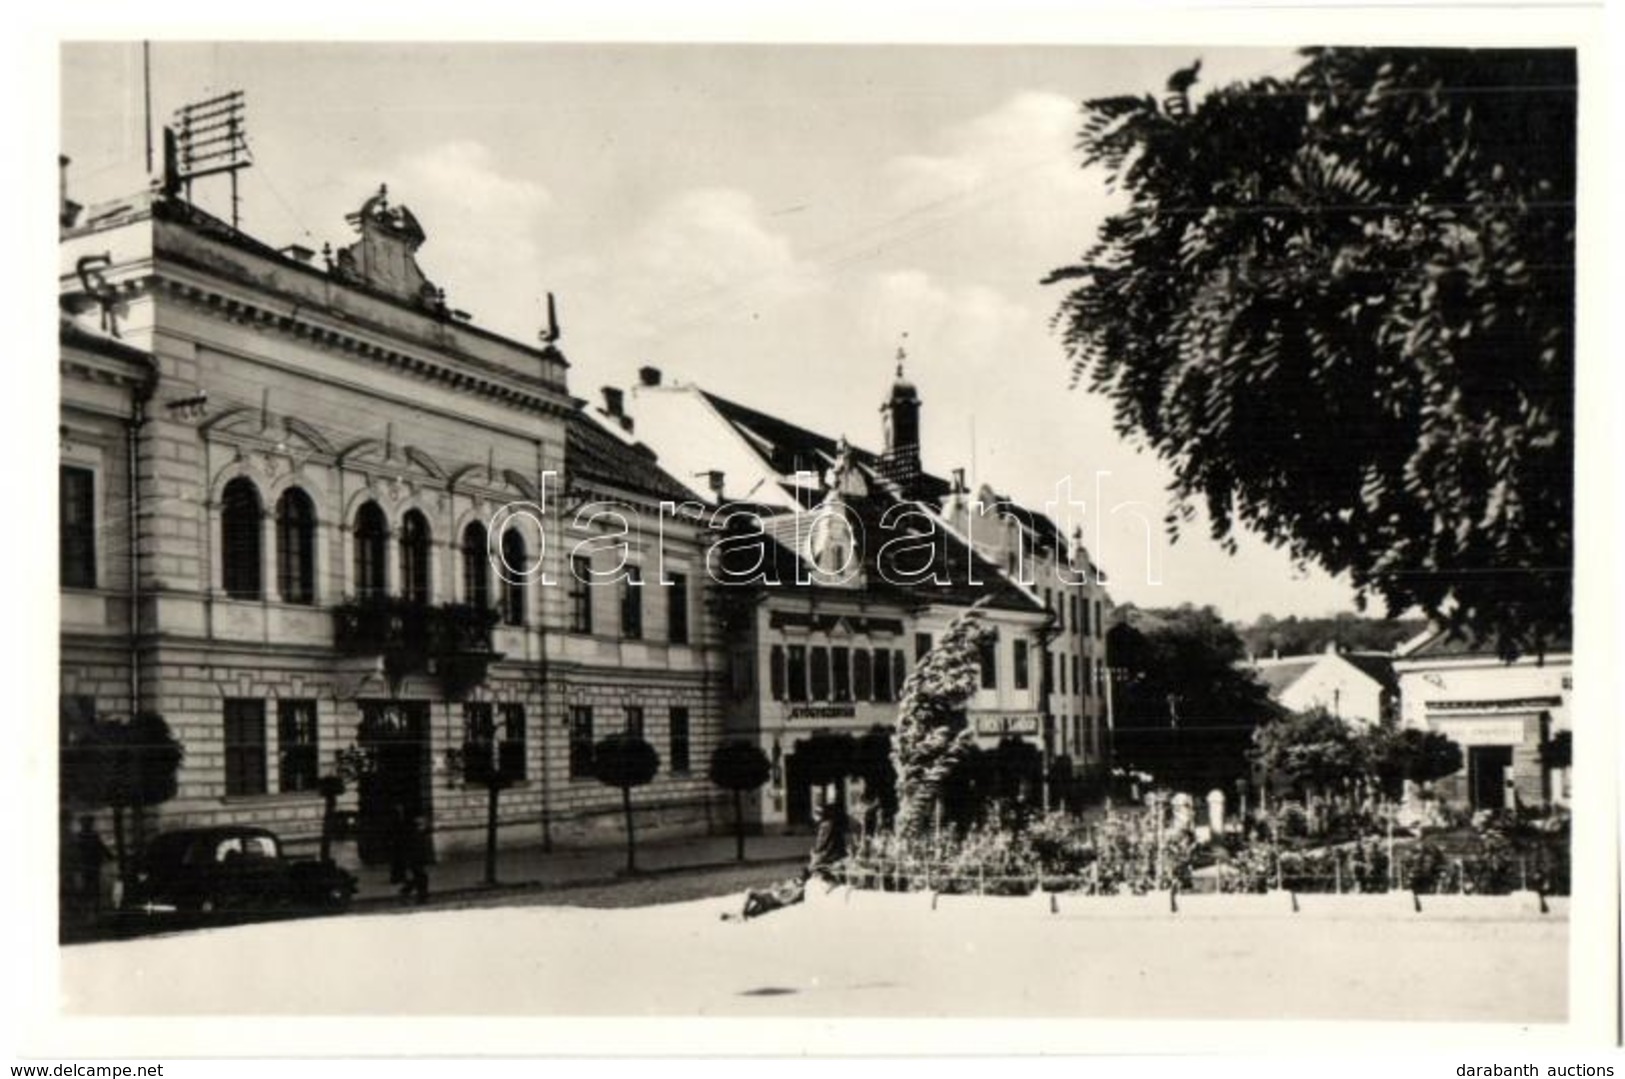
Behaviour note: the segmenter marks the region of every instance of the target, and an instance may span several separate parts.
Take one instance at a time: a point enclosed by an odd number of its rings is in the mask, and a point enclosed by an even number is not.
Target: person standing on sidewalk
[[[406,826],[400,838],[399,846],[404,880],[399,893],[404,897],[413,899],[418,904],[424,904],[428,898],[429,882],[427,867],[430,857],[427,821],[422,813],[414,813],[407,817]]]

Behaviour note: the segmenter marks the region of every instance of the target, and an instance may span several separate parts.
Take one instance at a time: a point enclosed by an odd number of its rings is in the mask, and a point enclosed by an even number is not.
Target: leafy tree
[[[898,807],[896,770],[893,759],[893,741],[890,731],[882,726],[876,725],[855,739],[850,766],[850,774],[863,781],[865,795],[870,810],[876,818],[888,820],[895,819]],[[873,826],[873,820],[865,819],[866,828]]]
[[[1275,780],[1307,795],[1322,794],[1341,783],[1361,774],[1364,762],[1356,736],[1345,722],[1323,709],[1318,708],[1304,713],[1282,716],[1258,728],[1254,733],[1254,758],[1267,780]]]
[[[851,734],[845,733],[818,732],[798,744],[795,750],[798,777],[801,781],[821,787],[834,785],[837,789],[836,801],[844,805],[846,800],[845,781],[852,772],[857,743]]]
[[[1400,727],[1390,721],[1368,727],[1360,736],[1360,748],[1366,769],[1390,795],[1398,795],[1405,780],[1421,783],[1433,782],[1460,771],[1464,762],[1460,746],[1439,732]]]
[[[745,829],[743,813],[743,794],[758,789],[767,782],[771,774],[771,762],[763,751],[753,743],[739,738],[720,743],[712,753],[708,774],[710,781],[716,786],[732,793],[736,826],[736,856],[739,861],[745,860]]]
[[[1335,643],[1341,651],[1391,652],[1399,645],[1427,628],[1426,619],[1374,619],[1347,612],[1324,618],[1301,618],[1294,616],[1278,619],[1266,614],[1253,623],[1236,627],[1249,655],[1265,657],[1278,653],[1284,656],[1322,653],[1329,644]]]
[[[921,659],[907,677],[899,710],[895,755],[899,806],[896,825],[898,834],[909,838],[923,834],[941,800],[945,783],[975,747],[973,733],[967,728],[964,705],[981,684],[980,652],[983,642],[994,634],[976,605],[954,618],[932,649]]]
[[[1212,608],[1187,605],[1171,609],[1121,608],[1121,621],[1107,632],[1107,650],[1114,672],[1113,702],[1116,764],[1151,774],[1160,786],[1199,793],[1218,787],[1228,788],[1248,772],[1247,756],[1254,728],[1277,713],[1264,688],[1238,664],[1246,654],[1238,634]]]
[[[513,785],[518,770],[502,761],[494,723],[487,714],[472,715],[465,730],[465,740],[461,747],[448,753],[448,766],[454,771],[461,772],[464,783],[486,790],[486,839],[484,869],[484,884],[493,886],[497,884],[497,860],[500,792]]]
[[[128,880],[129,860],[124,821],[127,810],[134,815],[138,837],[142,832],[142,816],[146,809],[172,799],[178,791],[178,770],[184,758],[184,747],[174,736],[164,718],[156,713],[138,712],[128,723],[102,722],[89,726],[63,749],[62,773],[68,797],[84,804],[108,806],[112,809],[116,857],[121,879]]]
[[[1543,760],[1547,767],[1563,769],[1572,767],[1572,731],[1564,730],[1555,733],[1543,749]]]
[[[1189,94],[1195,71],[1181,73],[1165,98],[1122,96],[1085,101],[1079,149],[1129,199],[1078,262],[1045,278],[1078,282],[1055,316],[1076,379],[1112,397],[1118,430],[1139,436],[1173,467],[1171,534],[1204,504],[1215,536],[1231,544],[1237,522],[1338,574],[1397,613],[1417,606],[1458,634],[1496,642],[1505,654],[1567,636],[1571,626],[1576,62],[1572,50],[1310,49],[1296,74],[1222,86],[1196,102]]]
[[[634,820],[631,803],[631,789],[650,783],[659,770],[659,755],[648,742],[629,732],[618,732],[598,741],[594,747],[594,776],[604,785],[618,788],[622,794],[624,819],[627,839],[627,872],[636,872]]]
[[[1054,757],[1050,763],[1046,778],[1050,795],[1050,804],[1052,808],[1076,811],[1081,808],[1080,784],[1075,765],[1071,757],[1063,753]]]

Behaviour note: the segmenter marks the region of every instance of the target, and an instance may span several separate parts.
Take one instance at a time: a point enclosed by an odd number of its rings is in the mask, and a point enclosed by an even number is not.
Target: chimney
[[[610,417],[620,419],[624,414],[624,393],[621,389],[610,386],[603,386],[601,390],[605,410]]]
[[[59,226],[65,229],[74,227],[82,207],[68,198],[68,170],[71,162],[68,156],[59,154]]]
[[[957,467],[952,470],[952,493],[956,494],[964,494],[966,490],[965,476],[966,470],[962,467]]]
[[[290,260],[307,265],[311,263],[315,255],[313,250],[296,243],[279,249],[279,253]]]
[[[723,470],[712,469],[705,473],[709,490],[718,502],[722,501],[725,483],[725,474]]]
[[[640,385],[648,387],[659,387],[662,383],[662,372],[658,367],[647,365],[640,368],[638,373]]]

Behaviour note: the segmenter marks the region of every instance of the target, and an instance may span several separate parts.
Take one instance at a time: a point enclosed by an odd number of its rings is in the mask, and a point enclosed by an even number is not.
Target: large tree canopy
[[[1229,542],[1238,522],[1335,573],[1347,572],[1363,597],[1379,596],[1393,614],[1418,606],[1454,630],[1516,651],[1569,633],[1572,571],[1574,230],[1576,66],[1572,51],[1315,49],[1295,75],[1226,85],[1194,101],[1188,71],[1175,75],[1166,98],[1116,97],[1086,101],[1079,149],[1128,199],[1077,265],[1056,270],[1045,281],[1077,280],[1055,319],[1077,378],[1112,397],[1119,431],[1143,438],[1174,470],[1171,533],[1204,503],[1216,537]]]
[[[1107,633],[1107,647],[1114,670],[1113,709],[1117,764],[1151,773],[1159,784],[1199,795],[1216,786],[1227,788],[1248,772],[1247,753],[1254,729],[1276,713],[1264,687],[1240,664],[1246,654],[1240,636],[1213,608],[1187,605],[1171,609],[1145,610],[1126,605],[1118,610],[1121,621]]]

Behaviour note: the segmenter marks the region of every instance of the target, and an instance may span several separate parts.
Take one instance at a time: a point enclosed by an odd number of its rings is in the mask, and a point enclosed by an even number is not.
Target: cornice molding
[[[126,286],[132,291],[160,291],[218,317],[263,330],[273,331],[320,348],[347,353],[419,379],[492,400],[514,408],[546,415],[567,416],[572,412],[569,395],[563,387],[549,387],[537,380],[533,386],[516,373],[478,367],[469,357],[439,358],[413,348],[399,348],[379,341],[368,331],[322,324],[313,317],[321,309],[278,297],[273,301],[280,310],[273,310],[271,304],[254,303],[191,281],[156,273],[150,278]]]

